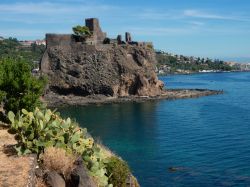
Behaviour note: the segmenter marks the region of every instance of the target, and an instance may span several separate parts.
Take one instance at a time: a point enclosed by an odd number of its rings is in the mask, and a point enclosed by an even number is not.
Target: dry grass
[[[15,155],[11,154],[6,150],[10,150],[7,148],[11,148],[16,142],[13,135],[9,134],[6,130],[0,130],[0,185],[1,187],[6,186],[10,186],[20,187],[27,186],[27,184],[29,176],[29,171],[30,171],[32,167],[30,166],[34,163],[34,158],[32,157],[27,156],[23,157],[18,157]]]
[[[34,186],[39,187],[48,187],[43,180],[44,179],[38,178],[36,178],[36,185]]]
[[[67,179],[70,173],[73,168],[73,164],[76,158],[73,155],[67,154],[65,150],[60,148],[50,147],[45,149],[44,153],[41,157],[42,163],[43,161],[43,166],[47,169],[53,171],[53,170],[60,174],[62,174]]]

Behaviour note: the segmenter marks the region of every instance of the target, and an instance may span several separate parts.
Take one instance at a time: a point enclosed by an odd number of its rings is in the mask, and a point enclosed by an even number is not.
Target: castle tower
[[[125,35],[125,39],[127,43],[128,43],[132,42],[132,38],[130,33],[128,32],[126,32]]]
[[[92,32],[93,36],[94,43],[103,43],[103,42],[106,37],[106,33],[102,32],[101,28],[99,24],[99,20],[96,18],[87,18],[89,19],[85,19],[85,26],[87,26],[91,32]]]
[[[118,44],[122,44],[122,35],[118,35],[117,38],[117,42]]]

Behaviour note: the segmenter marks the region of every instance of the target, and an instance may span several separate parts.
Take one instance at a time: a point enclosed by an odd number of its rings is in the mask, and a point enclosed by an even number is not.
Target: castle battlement
[[[133,41],[132,38],[131,34],[128,32],[125,33],[125,41],[122,40],[122,35],[118,35],[117,38],[113,39],[112,38],[108,38],[106,32],[103,32],[100,26],[99,21],[97,18],[88,18],[86,19],[85,20],[85,26],[89,28],[89,29],[92,34],[91,36],[81,37],[83,36],[76,36],[72,34],[46,34],[46,45],[48,46],[63,45],[69,45],[73,43],[80,42],[87,45],[100,45],[100,44],[104,45],[109,44],[118,45],[122,45],[126,44],[129,45],[133,45],[143,47],[153,47],[153,46],[152,42],[141,42]]]
[[[51,34],[46,34],[46,43],[47,47],[49,47],[59,45],[68,45],[73,41],[73,37],[72,34],[53,34],[49,33]]]

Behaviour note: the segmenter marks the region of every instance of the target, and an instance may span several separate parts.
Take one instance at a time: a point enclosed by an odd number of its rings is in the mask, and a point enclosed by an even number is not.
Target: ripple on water
[[[183,187],[190,186],[194,187],[229,186],[250,186],[250,99],[249,95],[250,91],[250,73],[222,73],[218,74],[199,74],[190,76],[186,75],[181,75],[165,77],[161,77],[168,87],[175,88],[196,88],[223,89],[226,94],[192,99],[186,99],[170,101],[163,101],[143,103],[131,103],[110,105],[81,107],[70,107],[60,110],[63,115],[70,115],[86,126],[93,136],[100,137],[104,143],[128,162],[138,179],[142,187],[151,187],[172,186]],[[170,167],[177,168],[174,172],[169,170]]]

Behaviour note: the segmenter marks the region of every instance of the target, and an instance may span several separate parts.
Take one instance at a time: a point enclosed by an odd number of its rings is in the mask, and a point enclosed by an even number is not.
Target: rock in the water
[[[66,185],[64,180],[58,173],[54,171],[49,171],[51,172],[46,173],[45,177],[45,181],[48,186],[51,187],[65,187]]]
[[[107,96],[117,97],[122,96],[156,96],[161,95],[164,86],[163,82],[158,79],[155,73],[155,66],[156,62],[154,50],[150,47],[125,44],[119,45],[106,44],[90,45],[84,44],[80,42],[75,42],[72,38],[64,36],[58,39],[60,42],[56,43],[57,39],[53,38],[58,36],[47,35],[47,47],[41,63],[41,71],[49,77],[49,86],[48,91],[50,91],[60,95],[69,95],[86,96],[99,94]],[[67,42],[62,41],[67,39]]]
[[[187,170],[185,168],[181,167],[170,167],[169,166],[168,171],[171,172],[183,171]]]
[[[75,167],[72,171],[70,178],[67,182],[67,187],[97,187],[97,186],[90,177],[87,172],[86,168],[84,166],[81,158],[80,158],[74,163]]]

